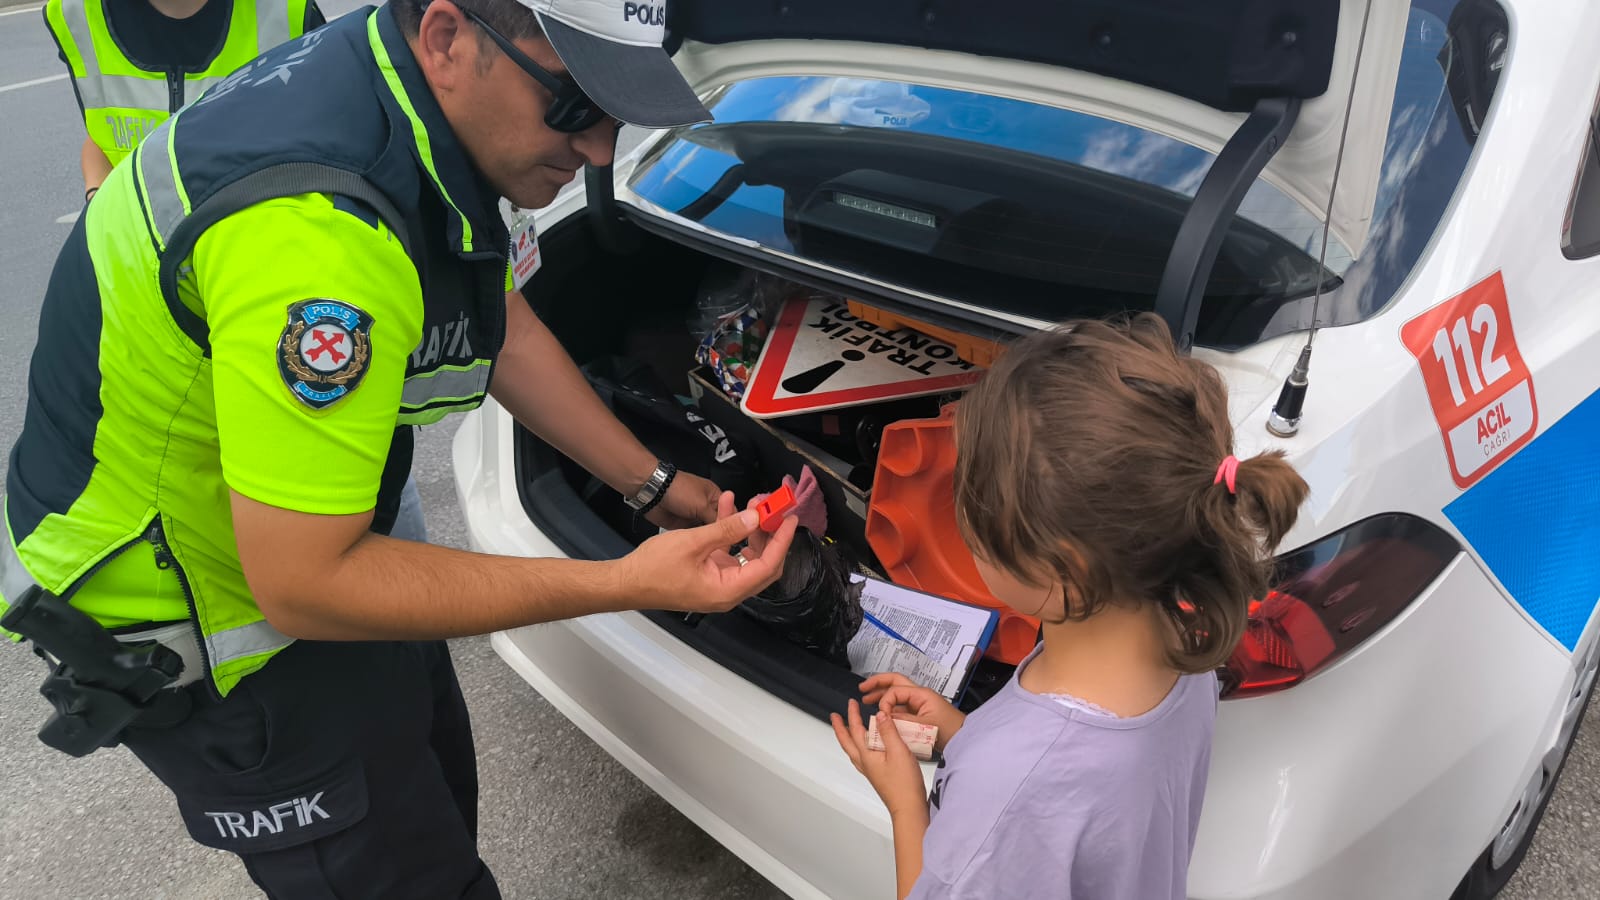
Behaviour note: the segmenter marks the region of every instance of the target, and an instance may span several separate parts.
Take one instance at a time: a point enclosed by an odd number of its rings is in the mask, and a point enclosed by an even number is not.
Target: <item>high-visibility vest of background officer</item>
[[[44,10],[46,22],[58,46],[60,59],[68,66],[88,135],[80,152],[86,199],[93,195],[113,167],[128,156],[140,141],[173,113],[261,53],[326,23],[313,0],[49,0]]]

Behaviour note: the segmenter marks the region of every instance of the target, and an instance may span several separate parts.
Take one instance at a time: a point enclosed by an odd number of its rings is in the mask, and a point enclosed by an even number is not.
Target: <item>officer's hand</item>
[[[645,516],[646,520],[660,527],[672,529],[692,527],[717,521],[720,517],[718,508],[721,492],[717,485],[709,480],[680,469],[675,475],[662,501]]]
[[[651,538],[617,562],[624,595],[635,600],[637,608],[700,612],[720,612],[729,610],[774,582],[782,573],[783,562],[798,523],[791,515],[760,551],[748,547],[742,552],[747,562],[743,566],[729,550],[756,530],[759,523],[753,510],[735,514],[734,497],[729,491],[720,496],[717,508],[719,517],[713,524],[667,532]]]

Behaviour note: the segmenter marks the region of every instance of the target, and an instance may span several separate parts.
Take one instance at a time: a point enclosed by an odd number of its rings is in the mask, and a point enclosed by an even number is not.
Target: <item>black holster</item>
[[[0,620],[0,626],[33,642],[35,652],[53,667],[39,691],[56,710],[38,733],[43,743],[77,758],[103,747],[115,746],[129,725],[160,727],[175,724],[186,718],[194,702],[187,691],[164,689],[178,678],[185,664],[180,654],[157,642],[124,644],[88,615],[36,585],[29,587]]]

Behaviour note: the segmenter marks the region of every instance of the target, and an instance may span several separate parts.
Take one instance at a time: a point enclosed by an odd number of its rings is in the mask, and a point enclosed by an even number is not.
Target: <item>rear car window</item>
[[[1151,307],[1176,232],[1215,156],[1178,140],[1094,115],[997,96],[891,80],[787,76],[752,79],[724,86],[708,101],[717,121],[670,131],[649,152],[626,185],[648,211],[773,251],[809,259],[894,288],[929,294],[1036,322]],[[1331,239],[1324,254],[1320,211],[1308,209],[1262,179],[1253,184],[1231,228],[1205,291],[1197,340],[1212,347],[1239,346],[1310,325],[1310,298],[1321,285],[1320,316],[1325,325],[1360,321],[1384,307],[1423,253],[1462,179],[1505,61],[1506,15],[1493,0],[1416,0],[1410,10],[1369,243],[1359,256]]]

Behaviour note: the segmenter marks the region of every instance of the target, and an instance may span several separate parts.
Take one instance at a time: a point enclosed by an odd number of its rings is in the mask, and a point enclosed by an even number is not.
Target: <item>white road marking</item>
[[[29,13],[35,13],[43,9],[43,5],[25,8],[0,12],[0,17],[4,17]]]
[[[80,213],[75,211],[59,217],[54,221],[58,224],[74,224],[77,220]]]
[[[56,75],[0,86],[0,93],[11,91],[63,80],[67,79],[68,75],[64,73]]]

